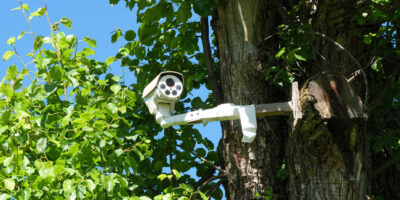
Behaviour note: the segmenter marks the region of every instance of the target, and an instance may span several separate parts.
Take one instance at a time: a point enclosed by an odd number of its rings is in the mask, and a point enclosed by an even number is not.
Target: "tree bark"
[[[326,71],[316,76],[312,81],[307,83],[301,92],[301,101],[303,109],[303,119],[298,132],[290,134],[287,146],[287,163],[289,171],[289,183],[288,187],[289,199],[364,199],[368,188],[368,146],[363,127],[363,123],[365,116],[360,99],[351,88],[344,77],[339,72]]]
[[[224,101],[240,105],[254,104],[271,102],[277,98],[286,99],[284,94],[280,94],[265,81],[265,71],[266,63],[272,62],[274,58],[272,54],[268,55],[261,54],[258,45],[278,26],[276,14],[267,1],[259,0],[248,1],[244,0],[224,1],[223,5],[218,9],[217,14],[213,19],[214,23],[213,27],[217,37],[220,63],[220,75]],[[262,119],[257,121],[258,125],[257,136],[252,144],[241,143],[242,135],[239,121],[222,123],[223,132],[222,145],[222,154],[225,169],[228,174],[225,188],[228,199],[251,199],[258,194],[262,197],[266,190],[272,190],[276,193],[284,195],[284,183],[276,180],[276,173],[283,161],[283,139],[278,137],[284,136],[287,129],[286,121],[278,118],[269,120],[269,125]],[[268,125],[273,129],[267,129]]]

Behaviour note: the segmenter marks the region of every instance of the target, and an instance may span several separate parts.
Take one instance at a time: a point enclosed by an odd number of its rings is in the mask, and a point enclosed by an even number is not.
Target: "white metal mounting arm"
[[[302,116],[301,108],[299,98],[299,94],[297,82],[293,82],[292,85],[292,100],[293,101],[267,104],[248,105],[222,104],[214,108],[189,112],[188,113],[170,116],[169,104],[160,104],[158,108],[158,112],[156,115],[156,119],[163,129],[175,125],[185,125],[203,123],[205,126],[208,122],[215,121],[235,120],[240,119],[243,135],[242,141],[250,143],[255,139],[257,127],[256,117],[260,117],[293,114],[293,130],[294,132]]]
[[[194,111],[183,114],[176,115],[163,117],[158,120],[162,128],[166,128],[175,125],[184,125],[202,123],[205,125],[209,122],[214,121],[218,121],[235,120],[240,119],[243,135],[242,141],[249,143],[253,141],[256,135],[257,126],[256,117],[256,110],[254,105],[247,105],[241,106],[227,103],[229,104],[222,104],[214,108],[203,110]]]

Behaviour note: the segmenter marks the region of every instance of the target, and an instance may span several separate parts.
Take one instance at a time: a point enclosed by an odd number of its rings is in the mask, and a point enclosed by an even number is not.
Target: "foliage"
[[[73,27],[73,22],[65,17],[52,24],[49,19],[45,0],[44,6],[31,13],[28,4],[22,4],[13,10],[19,10],[25,15],[29,24],[38,18],[45,17],[49,23],[49,35],[35,35],[33,30],[26,31],[16,38],[12,36],[7,42],[11,49],[3,54],[3,61],[16,55],[21,61],[21,67],[10,65],[0,85],[1,100],[0,125],[0,172],[1,182],[0,193],[1,199],[103,199],[186,199],[200,197],[206,200],[210,195],[217,199],[222,198],[222,192],[218,187],[213,194],[206,194],[200,191],[195,179],[185,173],[192,168],[196,168],[198,176],[216,173],[213,164],[220,161],[211,141],[202,137],[198,131],[189,126],[185,128],[161,130],[147,110],[140,96],[144,86],[159,72],[165,70],[182,71],[186,79],[184,100],[176,105],[177,112],[183,112],[187,110],[184,103],[192,101],[187,97],[187,93],[205,83],[205,71],[202,64],[202,55],[199,51],[198,43],[199,23],[192,21],[192,5],[200,12],[205,12],[205,5],[199,2],[180,1],[168,2],[138,1],[138,22],[142,23],[138,31],[116,29],[111,38],[111,43],[123,37],[128,43],[115,56],[111,56],[103,62],[91,58],[95,53],[96,41],[89,37],[80,39],[73,35],[67,35],[60,30]],[[135,72],[138,82],[129,86],[125,84],[123,77],[110,73],[110,65],[117,60]],[[18,40],[28,35],[33,36],[33,46],[27,55],[32,61],[26,64],[17,50]],[[194,108],[204,108],[210,105],[211,99],[204,102],[197,98],[192,102]]]

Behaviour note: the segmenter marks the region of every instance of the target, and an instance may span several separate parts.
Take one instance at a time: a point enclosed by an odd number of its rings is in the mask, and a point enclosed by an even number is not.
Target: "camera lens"
[[[165,93],[166,95],[170,95],[170,91],[168,90],[166,90]]]
[[[160,87],[161,89],[165,89],[166,87],[166,85],[165,84],[161,84]]]
[[[167,86],[172,87],[176,84],[175,83],[173,79],[172,78],[168,78],[166,81]]]
[[[177,85],[176,88],[177,90],[181,90],[181,85]]]
[[[176,96],[177,95],[177,91],[175,90],[173,90],[172,93],[173,96]]]

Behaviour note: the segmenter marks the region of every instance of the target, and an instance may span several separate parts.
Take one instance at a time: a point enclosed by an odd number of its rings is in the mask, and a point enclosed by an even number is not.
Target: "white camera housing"
[[[182,74],[177,72],[171,71],[165,71],[167,72],[162,72],[149,83],[145,88],[142,95],[149,110],[152,115],[156,115],[157,122],[160,117],[170,116],[174,110],[175,106],[175,102],[179,99],[182,93],[183,89],[183,78]]]

